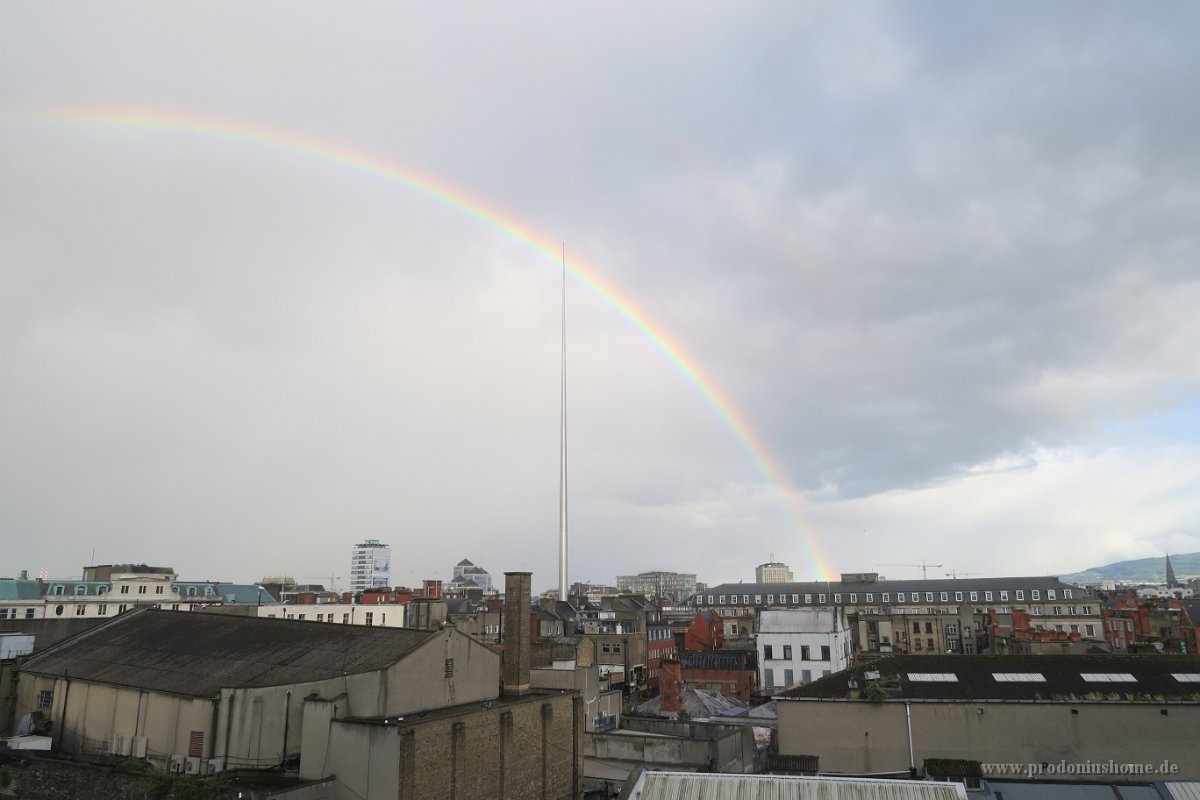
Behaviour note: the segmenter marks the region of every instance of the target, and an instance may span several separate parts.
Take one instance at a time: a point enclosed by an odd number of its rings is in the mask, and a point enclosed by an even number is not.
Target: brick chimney
[[[505,572],[505,579],[503,660],[501,682],[502,693],[508,695],[522,695],[529,692],[530,678],[531,572]]]
[[[678,712],[682,710],[682,694],[683,682],[681,676],[680,662],[675,659],[663,658],[660,662],[660,711],[665,712]]]

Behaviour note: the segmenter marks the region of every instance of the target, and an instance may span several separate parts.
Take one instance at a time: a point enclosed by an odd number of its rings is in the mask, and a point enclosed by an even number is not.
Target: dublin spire
[[[561,374],[560,397],[560,521],[559,529],[560,541],[559,570],[559,600],[563,601],[567,600],[567,556],[568,550],[567,531],[567,429],[566,402],[567,398],[566,367],[566,293],[565,249],[564,243],[562,258],[561,329]]]

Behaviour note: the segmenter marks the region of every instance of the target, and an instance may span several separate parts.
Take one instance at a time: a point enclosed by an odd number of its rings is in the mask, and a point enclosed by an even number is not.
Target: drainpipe
[[[909,751],[910,755],[910,776],[915,778],[917,773],[915,762],[913,743],[911,715],[911,704],[905,701],[907,727]]]
[[[290,700],[293,692],[289,688],[286,692],[285,718],[283,736],[283,742],[281,758],[281,767],[286,767],[287,751],[287,746],[290,718]]]

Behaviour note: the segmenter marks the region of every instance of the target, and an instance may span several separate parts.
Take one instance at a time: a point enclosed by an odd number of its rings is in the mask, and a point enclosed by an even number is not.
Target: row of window
[[[65,587],[61,585],[53,585],[47,594],[61,596],[65,595]],[[87,594],[87,586],[82,584],[74,587],[74,596],[83,596]],[[102,595],[110,592],[110,587],[106,585],[99,585],[96,591],[96,595]],[[119,594],[132,594],[130,584],[122,584],[119,588]],[[145,584],[137,584],[137,594],[148,594],[149,585]],[[186,596],[198,596],[198,590],[196,586],[188,586],[186,590]],[[164,585],[154,585],[154,594],[165,594]],[[215,593],[212,586],[204,586],[204,595],[211,595]],[[172,584],[171,589],[172,593],[182,593],[179,586]]]
[[[764,660],[773,660],[777,659],[788,660],[792,659],[793,650],[791,645],[778,646],[768,644],[763,647]],[[801,645],[800,661],[808,661],[812,660],[829,661],[831,656],[830,646],[826,645],[820,646],[820,659],[811,658],[811,649],[809,645]]]
[[[0,619],[17,619],[21,616],[20,613],[21,609],[15,608],[0,607]],[[29,619],[33,619],[35,615],[35,608],[24,608],[24,618]]]
[[[950,602],[950,594],[954,595],[954,602],[963,602],[967,596],[970,602],[979,602],[981,595],[984,602],[992,602],[996,594],[1001,602],[1009,600],[1010,590],[997,591],[943,592],[895,592],[896,603],[910,602],[914,603],[924,602],[933,602],[936,594],[941,602]],[[740,603],[751,605],[751,595],[707,595],[707,605],[726,605],[728,597],[730,605]],[[803,604],[814,604],[814,596],[818,605],[826,605],[829,594],[790,594],[791,605],[800,605],[803,596]],[[766,605],[788,605],[788,595],[784,594],[765,594]],[[843,596],[848,597],[849,604],[858,604],[859,593],[834,593],[832,597],[834,605],[843,603]],[[1029,600],[1038,601],[1042,600],[1042,590],[1032,589],[1029,593]],[[1048,589],[1045,594],[1047,600],[1057,600],[1059,594],[1058,590]],[[1026,590],[1019,589],[1012,592],[1017,601],[1025,600]],[[892,592],[882,592],[880,602],[890,604]],[[867,604],[875,603],[875,593],[862,593]],[[763,605],[764,595],[755,594],[753,598],[753,605]],[[1061,593],[1062,599],[1072,599],[1072,589],[1062,589]]]
[[[769,669],[764,669],[764,688],[787,688],[793,685],[794,681],[794,671],[791,669],[782,669],[782,683],[776,683],[776,675],[779,670]],[[813,671],[809,669],[803,669],[801,672],[801,683],[807,683],[813,681]],[[824,677],[831,674],[831,670],[825,669],[821,671],[820,677]]]
[[[1080,673],[1080,677],[1086,682],[1093,683],[1136,683],[1137,679],[1131,673]],[[1023,682],[1042,683],[1047,681],[1042,673],[992,673],[993,680],[999,682],[1025,683]],[[908,680],[912,682],[958,682],[957,674],[953,673],[907,673]],[[1200,682],[1200,675],[1187,673],[1172,674],[1179,682]]]

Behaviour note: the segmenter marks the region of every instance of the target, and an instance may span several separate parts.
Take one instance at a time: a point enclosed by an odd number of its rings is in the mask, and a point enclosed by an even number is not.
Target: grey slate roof
[[[1180,682],[1173,674],[1200,674],[1200,656],[1164,655],[940,655],[901,655],[882,658],[779,693],[775,698],[805,698],[844,699],[864,692],[869,682],[864,673],[879,672],[879,684],[888,698],[935,700],[1072,700],[1101,699],[1195,701],[1200,695],[1200,682]],[[1083,673],[1130,674],[1135,680],[1131,682],[1089,682],[1082,677]],[[1045,680],[1035,682],[998,680],[993,673],[1040,674]],[[910,675],[954,674],[953,682],[914,680]]]
[[[711,587],[693,597],[728,595],[805,594],[861,593],[930,592],[1008,591],[1038,589],[1072,590],[1074,599],[1082,599],[1088,596],[1087,591],[1052,576],[1032,576],[1026,577],[965,578],[936,578],[925,580],[897,580],[883,579],[873,582],[844,582],[840,581],[777,583],[729,583]]]
[[[263,687],[307,682],[383,669],[440,632],[202,613],[141,609],[121,615],[28,659],[22,666],[23,672],[76,679],[195,697],[214,697],[221,688]]]

